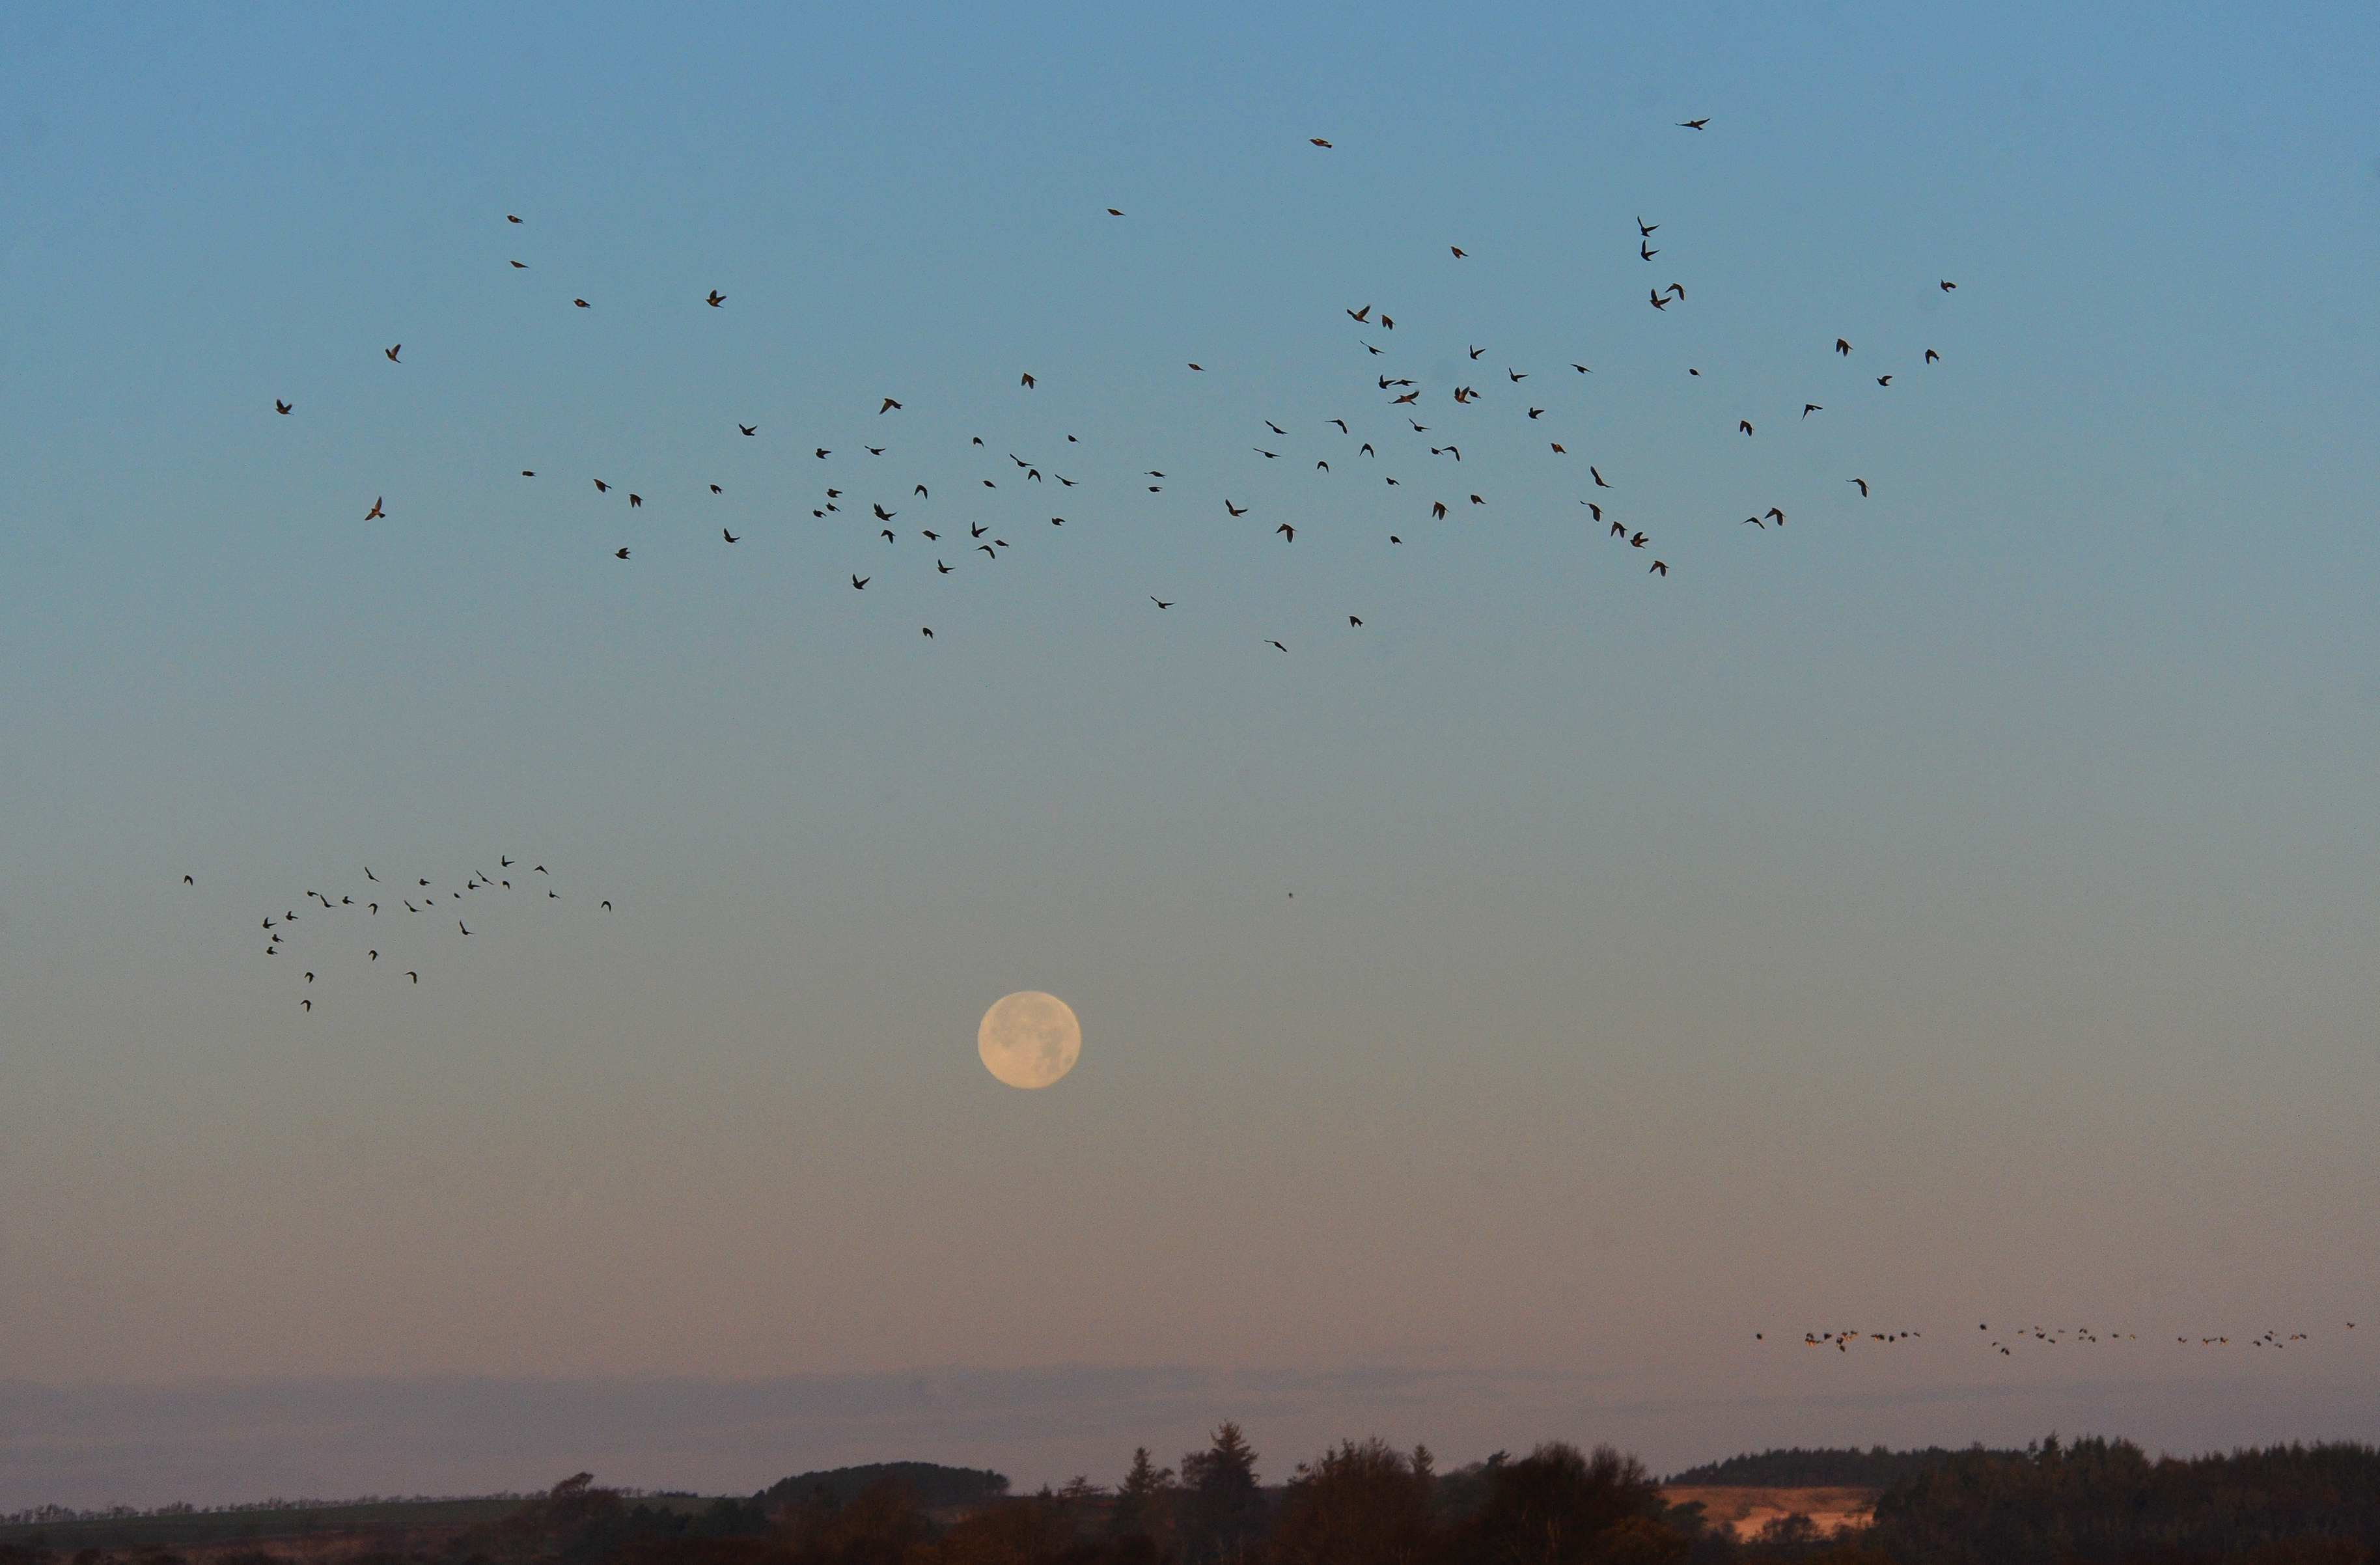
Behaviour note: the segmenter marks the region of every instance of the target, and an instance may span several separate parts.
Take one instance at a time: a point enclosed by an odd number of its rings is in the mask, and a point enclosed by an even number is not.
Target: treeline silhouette
[[[2151,1458],[2130,1441],[2086,1438],[2063,1445],[2054,1435],[2022,1453],[1963,1451],[1888,1489],[1877,1500],[1869,1545],[1909,1565],[1978,1565],[2023,1562],[2240,1561],[2260,1565],[2367,1565],[2380,1547],[2380,1449],[2351,1443],[2276,1446],[2187,1459]]]
[[[1706,1522],[1689,1493],[1671,1500],[1633,1455],[1556,1443],[1439,1473],[1428,1450],[1344,1440],[1268,1487],[1243,1430],[1230,1423],[1170,1468],[1141,1449],[1113,1489],[1083,1478],[1028,1496],[1011,1496],[1000,1474],[906,1462],[799,1475],[751,1496],[695,1508],[625,1496],[579,1473],[501,1518],[437,1538],[390,1539],[346,1556],[346,1565],[2374,1565],[2380,1544],[2380,1450],[2355,1444],[2286,1445],[2191,1459],[2153,1459],[2125,1440],[2047,1438],[2022,1450],[1909,1451],[1906,1473],[1885,1487],[1870,1525],[1823,1533],[1805,1516],[1782,1517],[1746,1540]],[[0,1565],[294,1565],[255,1547],[187,1559],[157,1548],[123,1558],[88,1547],[65,1558],[37,1541],[0,1545]],[[1733,1469],[1767,1480],[1775,1471],[1838,1477],[1847,1467]]]
[[[1743,1454],[1679,1472],[1665,1481],[1674,1486],[1841,1487],[1883,1489],[1951,1459],[1957,1452],[1941,1446],[1898,1451],[1878,1444],[1865,1451],[1855,1449],[1774,1449],[1755,1454]],[[1991,1454],[2020,1457],[2023,1452],[2004,1450]]]
[[[890,1482],[905,1488],[913,1503],[929,1511],[953,1507],[977,1505],[1006,1495],[1011,1480],[998,1472],[951,1467],[925,1462],[896,1462],[808,1472],[783,1479],[763,1490],[758,1498],[764,1502],[778,1505],[828,1498],[845,1504],[868,1489]]]

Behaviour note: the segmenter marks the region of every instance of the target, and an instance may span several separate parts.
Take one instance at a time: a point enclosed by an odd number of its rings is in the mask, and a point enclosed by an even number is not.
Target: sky
[[[1450,1462],[1555,1437],[1620,1442],[1663,1469],[1771,1444],[2005,1441],[2085,1427],[2173,1449],[2380,1434],[2373,806],[2380,747],[2373,472],[2380,152],[2368,87],[2380,26],[2367,7],[1280,7],[242,9],[0,6],[0,1390],[1,1506],[537,1486],[601,1456],[606,1479],[737,1490],[832,1462],[921,1458],[1100,1478],[1238,1415],[1279,1471],[1342,1434],[1430,1440]],[[1081,1062],[1052,1088],[1006,1088],[976,1058],[978,1018],[1028,989],[1080,1016]],[[508,1433],[466,1462],[439,1418]],[[1805,1333],[1924,1333],[1819,1353]]]

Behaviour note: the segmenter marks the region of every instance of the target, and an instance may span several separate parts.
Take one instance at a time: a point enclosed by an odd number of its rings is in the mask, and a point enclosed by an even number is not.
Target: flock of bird
[[[2017,1348],[2025,1346],[2095,1345],[2140,1341],[2138,1332],[2095,1331],[2084,1326],[2070,1328],[2032,1326],[1994,1336],[1988,1323],[1979,1323],[1978,1329],[1988,1341],[1987,1352],[2012,1357]],[[1797,1345],[1815,1349],[1832,1348],[1841,1354],[1868,1342],[1889,1344],[1921,1339],[1924,1334],[1916,1330],[1881,1331],[1849,1328],[1804,1333]],[[2179,1345],[2210,1348],[2241,1345],[2259,1349],[2268,1346],[2281,1351],[2292,1343],[2312,1341],[2310,1332],[2269,1329],[2259,1335],[2235,1338],[2226,1333],[2201,1336],[2175,1335],[2174,1341]],[[1765,1341],[1765,1331],[1755,1331],[1755,1341]],[[2346,1321],[2345,1329],[2355,1330],[2355,1321]]]
[[[310,888],[278,912],[265,911],[259,922],[263,956],[285,959],[291,981],[301,984],[300,1009],[312,1014],[317,995],[332,989],[331,976],[385,975],[377,981],[417,986],[421,982],[420,955],[432,940],[466,940],[474,937],[473,920],[485,931],[491,920],[518,916],[525,906],[614,911],[610,899],[565,896],[545,864],[528,865],[499,853],[494,875],[475,867],[437,879],[417,874],[383,877],[360,865],[361,880],[332,893]],[[199,890],[197,875],[185,872],[180,880],[186,891]]]
[[[1578,381],[1595,372],[1584,354],[1546,371],[1508,363],[1480,372],[1489,390],[1463,381],[1433,384],[1401,365],[1393,314],[1368,302],[1345,308],[1349,353],[1364,372],[1349,383],[1346,406],[1299,419],[1300,434],[1266,412],[1252,415],[1248,465],[1292,461],[1341,482],[1379,486],[1387,547],[1402,546],[1424,526],[1494,512],[1488,495],[1506,475],[1463,467],[1464,440],[1493,428],[1478,420],[1500,417],[1544,441],[1546,458],[1575,468],[1590,526],[1616,548],[1645,551],[1645,576],[1669,577],[1676,549],[1658,550],[1649,527],[1628,518],[1624,485],[1608,479],[1575,428],[1583,419],[1575,399],[1548,391],[1549,377]],[[1068,528],[1065,511],[1117,517],[1127,483],[1155,494],[1167,491],[1170,468],[1093,459],[1076,434],[1051,431],[1046,452],[993,449],[978,434],[956,453],[902,451],[903,398],[878,393],[867,422],[883,431],[847,444],[801,443],[818,479],[808,509],[816,521],[859,521],[867,549],[890,546],[873,559],[843,559],[835,569],[859,593],[898,569],[952,577],[969,566],[987,571],[1033,547],[1006,536],[1026,525],[1026,513],[1005,505],[1006,520],[984,520],[1002,484],[1048,502],[1032,513],[1032,529]],[[648,489],[617,473],[582,475],[594,504],[644,510]],[[1665,225],[1635,215],[1632,226],[1642,262],[1677,254],[1674,240],[1653,246]],[[1282,545],[1294,545],[1305,516],[1257,516],[1255,526]],[[1648,288],[1649,308],[1663,313],[1687,306],[1686,285],[1672,281]],[[1772,503],[1737,523],[1764,532],[1787,527],[1789,511]],[[1259,508],[1236,503],[1230,479],[1213,479],[1226,520],[1236,523]],[[633,562],[642,545],[615,535],[602,545],[617,562]],[[398,520],[382,493],[360,513],[365,521]],[[1173,610],[1183,600],[1162,588],[1147,595],[1159,612]],[[738,422],[730,441],[767,439],[759,422]],[[715,287],[693,297],[709,309],[726,309],[730,297]],[[1803,398],[1795,425],[1827,412],[1827,403]],[[1757,430],[1749,410],[1735,419],[1734,434],[1751,440]],[[1041,378],[1029,369],[1020,374],[1014,394],[1035,393]],[[752,536],[721,526],[720,547],[739,546]],[[1872,491],[1866,478],[1849,474],[1840,479],[1864,500]],[[1349,630],[1366,625],[1361,604],[1342,607]],[[1856,351],[1849,337],[1835,337],[1831,353],[1847,361]],[[406,365],[400,342],[382,350],[388,366]],[[1898,370],[1874,374],[1876,388],[1889,392]],[[532,275],[543,267],[513,257],[509,268]],[[1473,251],[1449,245],[1451,264],[1471,261]],[[1288,641],[1269,633],[1259,642],[1285,654]],[[1708,116],[1677,123],[1698,134],[1708,127]],[[295,404],[276,396],[275,414],[294,416]],[[1927,367],[1942,359],[1929,346],[1917,362]],[[1329,153],[1332,140],[1310,137],[1310,147]],[[572,309],[593,310],[589,298],[571,297]],[[1481,361],[1488,350],[1472,345],[1467,363]],[[726,494],[723,483],[706,482],[710,498]],[[1701,379],[1699,367],[1678,363],[1685,377]],[[1929,285],[1949,294],[1957,284],[1943,278]],[[539,467],[521,467],[522,480],[539,479]],[[519,213],[504,214],[510,228],[526,225]],[[1125,220],[1122,208],[1104,207],[1110,220]],[[1179,373],[1205,373],[1195,360]]]

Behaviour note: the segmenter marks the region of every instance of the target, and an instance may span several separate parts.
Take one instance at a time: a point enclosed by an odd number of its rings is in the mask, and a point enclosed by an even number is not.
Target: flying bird
[[[1275,528],[1278,534],[1285,535],[1285,540],[1293,543],[1294,540],[1294,529],[1292,525],[1285,522]]]
[[[1748,436],[1754,434],[1754,428],[1750,421],[1740,419],[1739,424],[1741,431]]]
[[[1651,307],[1657,309],[1665,309],[1668,301],[1658,290],[1649,290],[1649,300]]]
[[[930,627],[921,627],[923,636],[927,638],[933,638],[934,634]]]
[[[1846,357],[1851,353],[1852,347],[1848,341],[1839,337],[1835,344],[1835,349],[1840,356]]]
[[[1801,416],[1805,419],[1810,413],[1816,411],[1824,410],[1822,405],[1805,404]]]
[[[705,302],[711,307],[716,308],[722,304],[725,296],[713,289],[708,294]]]
[[[1268,644],[1285,653],[1288,649],[1284,645],[1277,640],[1266,639]]]
[[[1462,249],[1455,247],[1451,247],[1451,253],[1454,258],[1464,258],[1466,254]]]
[[[1652,564],[1647,574],[1657,574],[1665,577],[1669,573],[1669,568],[1665,562],[1657,559]]]
[[[640,508],[642,503],[640,494],[631,492],[628,497],[629,503],[632,508]]]
[[[1203,372],[1203,366],[1194,362],[1188,364],[1188,368],[1194,370]]]
[[[1648,242],[1640,240],[1640,254],[1642,259],[1648,261],[1661,252],[1651,249]]]
[[[615,552],[615,558],[624,561],[630,559],[630,550],[625,547],[618,549]]]
[[[1310,143],[1316,147],[1329,149],[1334,144],[1329,140],[1318,138],[1310,138]]]
[[[1924,358],[1925,362],[1931,363],[1938,361],[1940,355],[1930,347],[1925,350]]]
[[[293,412],[293,405],[276,398],[274,402],[276,413],[285,416]]]
[[[1150,595],[1150,601],[1161,610],[1170,609],[1173,604],[1173,601],[1165,601],[1157,599],[1154,595]]]
[[[591,308],[588,301],[582,298],[575,298],[573,302],[577,308],[585,309]]]
[[[1594,482],[1598,487],[1608,488],[1612,487],[1600,478],[1599,471],[1595,466],[1590,465],[1590,473]]]
[[[1020,383],[1024,389],[1034,389],[1036,385],[1035,376],[1028,372],[1022,375]]]
[[[1954,291],[1957,286],[1956,283],[1947,280],[1940,280],[1939,285],[1941,291]]]
[[[904,405],[892,398],[887,396],[883,398],[879,410],[879,417],[887,411],[901,409]]]
[[[1358,617],[1351,614],[1348,617],[1350,626],[1359,627],[1365,623]]]
[[[757,426],[745,426],[739,422],[737,426],[741,434],[747,437],[751,437],[757,435]],[[828,454],[821,448],[817,454],[821,457]]]
[[[1863,498],[1867,497],[1869,493],[1869,486],[1865,479],[1858,478],[1854,478],[1845,480],[1857,486]]]
[[[855,573],[850,579],[855,589],[864,589],[868,581],[872,580],[872,576],[868,577],[858,576]]]
[[[950,574],[953,569],[938,559],[936,563],[938,574]]]
[[[607,492],[610,486],[606,481],[595,478],[592,481],[600,493]]]
[[[731,544],[738,542],[740,539],[726,528],[722,528],[722,538],[725,542]]]
[[[1881,387],[1888,387],[1893,376],[1887,374],[1877,378],[1876,383]]]
[[[1360,309],[1350,309],[1345,311],[1352,319],[1360,323],[1366,321],[1372,306],[1368,303]]]
[[[1648,237],[1650,233],[1658,230],[1660,225],[1645,224],[1641,216],[1636,216],[1635,221],[1640,232],[1640,238]]]
[[[1679,127],[1693,128],[1698,130],[1705,128],[1709,121],[1707,116],[1683,122],[1678,122]]]
[[[1226,498],[1224,503],[1229,515],[1235,517],[1245,514],[1248,508],[1236,507]]]
[[[711,492],[715,494],[721,494],[724,492],[720,485],[713,483],[709,486]]]
[[[517,224],[523,222],[517,215],[507,214],[506,220],[510,223]]]
[[[1591,372],[1588,367],[1572,362],[1572,366],[1575,371],[1583,374]]]
[[[392,362],[401,362],[398,357],[402,345],[400,344],[384,350],[385,357]]]
[[[364,519],[381,519],[384,518],[383,503],[382,497],[376,497],[374,503]]]
[[[1118,209],[1111,208],[1106,209],[1108,214],[1120,217],[1125,214]]]

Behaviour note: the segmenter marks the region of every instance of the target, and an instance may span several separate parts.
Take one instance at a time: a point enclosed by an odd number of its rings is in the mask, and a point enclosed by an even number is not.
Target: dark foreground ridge
[[[1267,1486],[1242,1429],[1225,1423],[1208,1447],[1162,1468],[1143,1447],[1113,1489],[1083,1478],[1018,1498],[998,1473],[906,1462],[801,1474],[742,1499],[620,1493],[578,1474],[535,1498],[164,1511],[70,1519],[54,1510],[0,1532],[0,1565],[2380,1565],[2380,1449],[2354,1443],[2274,1446],[2192,1458],[2153,1457],[2123,1439],[2047,1438],[2022,1450],[1772,1450],[1688,1470],[1664,1489],[1632,1455],[1555,1443],[1439,1474],[1430,1451],[1351,1439],[1295,1465],[1283,1484]],[[1872,1520],[1824,1530],[1801,1512],[1774,1517],[1747,1536],[1710,1521],[1693,1491],[1733,1486],[1784,1496],[1876,1492]],[[1891,1474],[1879,1491],[1856,1480]]]

